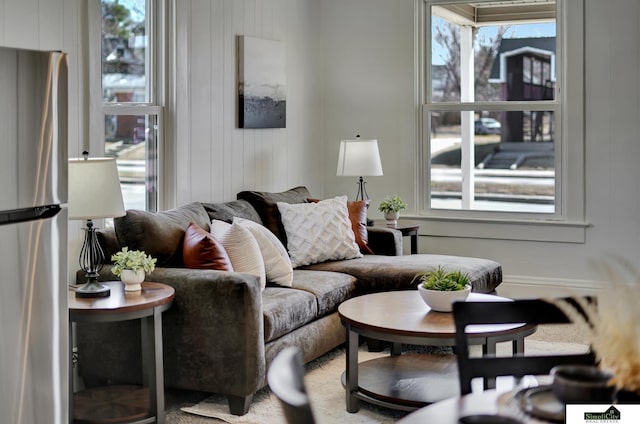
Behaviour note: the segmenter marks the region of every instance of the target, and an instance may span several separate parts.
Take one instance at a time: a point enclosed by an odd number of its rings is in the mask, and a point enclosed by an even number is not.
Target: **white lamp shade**
[[[69,219],[90,219],[111,218],[125,215],[125,212],[116,161],[112,158],[69,159],[68,175],[69,179],[69,202],[68,207]]]
[[[383,173],[377,140],[367,140],[357,139],[355,140],[342,140],[340,144],[337,171],[336,176],[382,176]]]

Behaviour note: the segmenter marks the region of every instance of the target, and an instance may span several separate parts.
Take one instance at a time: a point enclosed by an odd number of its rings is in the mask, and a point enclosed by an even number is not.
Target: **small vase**
[[[144,280],[145,276],[145,273],[143,269],[135,271],[126,269],[121,271],[121,280],[124,284],[124,291],[141,291],[141,284]]]
[[[399,212],[397,211],[393,212],[391,211],[387,211],[389,212],[385,212],[384,216],[386,221],[387,226],[393,226],[393,227],[397,226],[397,221],[399,217]]]

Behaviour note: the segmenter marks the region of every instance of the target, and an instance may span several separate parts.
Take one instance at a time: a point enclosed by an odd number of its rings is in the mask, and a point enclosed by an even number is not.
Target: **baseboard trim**
[[[497,289],[498,295],[513,298],[524,298],[557,297],[579,295],[598,295],[603,285],[595,281],[538,277],[511,275],[504,275],[503,282]]]

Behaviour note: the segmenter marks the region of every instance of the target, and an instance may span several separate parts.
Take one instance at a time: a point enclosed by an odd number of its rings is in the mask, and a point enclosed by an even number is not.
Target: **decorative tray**
[[[551,386],[541,386],[528,388],[521,390],[515,394],[514,399],[523,411],[535,417],[548,421],[558,423],[564,423],[565,419],[565,404],[556,398],[552,390]]]

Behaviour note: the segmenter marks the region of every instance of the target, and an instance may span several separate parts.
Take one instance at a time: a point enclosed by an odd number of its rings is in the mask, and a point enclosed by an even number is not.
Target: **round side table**
[[[68,290],[69,334],[72,334],[72,326],[74,322],[109,322],[141,319],[142,356],[144,375],[144,387],[115,385],[87,389],[74,394],[72,380],[70,378],[69,417],[71,423],[109,422],[114,423],[133,422],[137,424],[150,423],[163,424],[165,419],[162,332],[162,313],[170,307],[176,294],[172,287],[161,283],[143,282],[141,292],[125,292],[121,281],[103,282],[111,289],[110,297],[92,298],[77,298],[72,288]],[[74,343],[70,336],[70,353]],[[108,366],[108,364],[95,364],[99,366]]]

